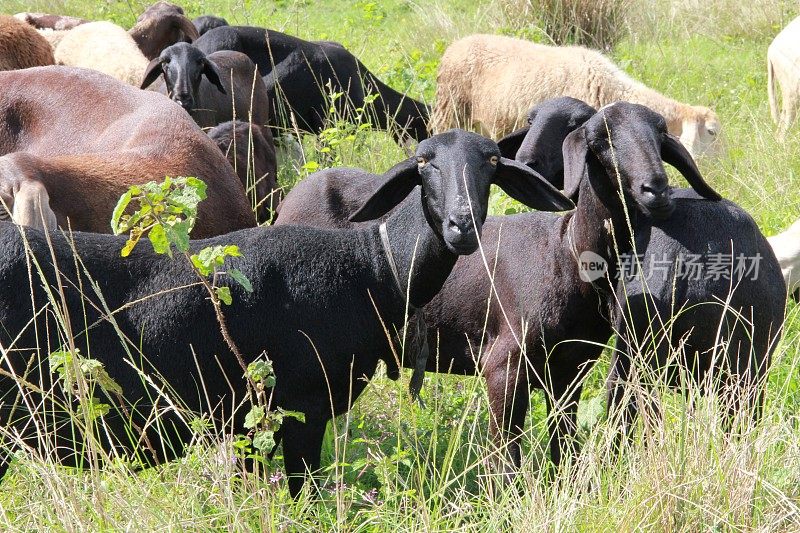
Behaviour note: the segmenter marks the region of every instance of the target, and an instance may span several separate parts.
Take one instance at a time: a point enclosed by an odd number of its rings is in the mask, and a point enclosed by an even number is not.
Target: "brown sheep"
[[[259,223],[268,222],[272,219],[272,215],[282,198],[282,193],[277,182],[277,172],[276,151],[271,130],[267,127],[262,127],[257,124],[235,120],[222,123],[207,132],[209,136],[225,155],[234,168],[255,208]]]
[[[669,132],[678,137],[692,155],[698,155],[714,145],[721,126],[714,111],[704,107],[688,105],[666,97],[631,78],[601,53],[578,46],[549,46],[503,36],[477,34],[460,39],[449,46],[442,58],[437,77],[436,100],[431,120],[431,130],[436,133],[455,127],[473,128],[495,139],[505,136],[523,125],[530,107],[549,98],[567,96],[581,100],[597,109],[619,100],[648,106],[666,118]]]
[[[256,225],[241,183],[221,152],[183,109],[162,95],[137,89],[95,71],[69,67],[42,67],[0,73],[0,160],[0,196],[15,221],[52,229],[53,223],[76,230],[110,233],[110,217],[119,197],[133,184],[163,180],[165,176],[196,176],[206,182],[208,198],[200,204],[193,237],[212,236]]]
[[[144,55],[150,60],[158,57],[163,49],[178,42],[186,42],[191,43],[199,37],[197,30],[191,20],[186,17],[182,8],[168,2],[160,1],[146,9],[144,13],[138,17],[137,22],[129,31]]]
[[[22,69],[39,66],[51,65],[55,63],[52,50],[47,40],[43,37],[30,25],[11,16],[0,15],[0,71]]]
[[[89,21],[85,19],[69,16],[40,13],[23,12],[15,14],[14,17],[32,26],[37,29],[45,29],[61,31],[70,30]]]

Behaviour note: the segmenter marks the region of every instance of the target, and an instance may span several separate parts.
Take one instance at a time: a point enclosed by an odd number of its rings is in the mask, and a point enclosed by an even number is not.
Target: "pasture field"
[[[539,393],[532,400],[524,442],[524,463],[516,485],[504,486],[494,479],[486,458],[490,453],[486,392],[480,379],[427,374],[424,388],[425,408],[412,404],[407,393],[408,373],[395,383],[380,372],[349,414],[330,426],[324,443],[321,478],[296,501],[289,497],[281,472],[280,452],[262,480],[246,474],[230,458],[230,443],[220,447],[209,435],[200,435],[187,458],[134,474],[119,466],[75,472],[21,452],[0,486],[0,529],[7,531],[229,530],[242,531],[608,531],[652,530],[675,531],[800,531],[800,308],[789,302],[784,338],[775,352],[763,421],[734,439],[725,436],[715,402],[702,399],[690,403],[672,392],[660,391],[666,425],[646,432],[640,429],[623,458],[612,455],[612,430],[605,418],[604,379],[608,366],[609,348],[589,376],[579,412],[581,455],[573,464],[554,472],[543,452],[546,441],[545,402]],[[777,143],[767,101],[766,51],[771,40],[800,10],[796,2],[716,0],[619,0],[624,8],[623,37],[608,53],[633,77],[680,101],[713,107],[722,121],[723,155],[698,161],[704,176],[718,191],[750,212],[766,235],[776,234],[800,216],[800,129],[791,130],[784,144]],[[450,41],[471,33],[502,33],[548,42],[537,22],[536,10],[523,0],[379,1],[349,0],[187,0],[180,3],[191,17],[216,13],[232,23],[264,26],[308,39],[340,41],[391,87],[432,104],[438,60]],[[304,168],[282,167],[279,177],[287,188],[311,170],[339,164],[381,172],[406,155],[387,135],[333,121],[320,138],[304,138]],[[149,3],[142,0],[0,0],[0,12],[38,11],[112,20],[127,28]],[[496,215],[517,210],[519,205],[494,192],[491,208]],[[685,184],[675,171],[675,184]]]

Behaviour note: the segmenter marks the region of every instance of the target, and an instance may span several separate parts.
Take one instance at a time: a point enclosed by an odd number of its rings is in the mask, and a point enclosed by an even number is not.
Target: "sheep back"
[[[53,65],[55,62],[52,50],[47,40],[43,37],[30,25],[17,19],[12,16],[0,15],[0,71],[21,69],[39,66]]]
[[[676,209],[668,219],[659,221],[647,220],[636,234],[636,251],[640,254],[641,276],[618,280],[617,284],[615,328],[623,344],[632,345],[634,354],[638,346],[651,346],[653,332],[668,336],[655,349],[653,365],[665,365],[670,350],[682,347],[688,358],[697,351],[699,360],[685,367],[701,373],[712,368],[713,350],[724,342],[731,346],[728,362],[736,372],[745,362],[756,363],[750,370],[765,371],[783,320],[786,291],[780,267],[767,241],[752,218],[736,204],[726,200],[711,203],[698,197],[693,190],[677,189],[673,191]],[[747,261],[743,266],[749,269],[753,264],[748,258],[758,258],[756,272],[736,272],[740,253]],[[711,275],[710,264],[715,254],[721,254],[723,271],[718,277]],[[699,259],[705,270],[691,270],[692,256]],[[691,228],[721,228],[713,232],[685,230]],[[740,312],[743,320],[733,319]]]
[[[126,30],[110,22],[101,21],[83,24],[68,32],[62,37],[55,51],[55,59],[58,64],[92,69],[102,72],[131,85],[139,85],[148,62]]]
[[[676,107],[683,105],[658,93],[631,78],[601,53],[579,46],[549,46],[504,36],[477,34],[458,40],[448,47],[442,59],[437,76],[437,91],[431,126],[434,133],[454,127],[469,127],[497,139],[524,125],[529,107],[549,98],[567,96],[582,100],[596,108],[621,100],[643,104],[665,116],[671,132],[680,135],[683,116],[677,116]]]
[[[195,237],[215,235],[255,225],[255,220],[239,179],[221,152],[184,110],[162,95],[132,87],[101,73],[85,69],[61,67],[40,67],[0,74],[0,122],[17,126],[0,130],[0,155],[11,160],[17,168],[27,168],[26,177],[41,180],[48,189],[52,208],[61,222],[70,217],[73,229],[106,233],[110,231],[109,219],[118,198],[131,185],[153,180],[162,181],[165,176],[196,176],[206,182],[208,198],[200,203],[198,220],[193,233]],[[18,179],[7,175],[0,179]]]

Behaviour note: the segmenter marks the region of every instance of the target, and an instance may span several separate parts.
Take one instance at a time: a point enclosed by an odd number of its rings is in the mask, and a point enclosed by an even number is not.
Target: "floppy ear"
[[[564,163],[564,194],[573,201],[577,201],[578,194],[581,182],[585,173],[588,153],[588,147],[586,139],[585,127],[580,127],[567,135],[562,145],[562,151]]]
[[[184,41],[191,43],[199,38],[199,34],[193,23],[185,16],[174,16],[174,26],[182,33]]]
[[[376,192],[372,194],[358,210],[349,217],[350,222],[359,222],[377,219],[388,212],[402,201],[416,186],[421,184],[416,157],[411,157],[396,165],[384,173],[384,180]]]
[[[573,209],[575,205],[539,174],[528,167],[516,161],[502,157],[499,161],[493,182],[501,188],[510,196],[528,206],[541,211],[561,211]]]
[[[210,82],[217,87],[220,92],[224,94],[227,94],[226,90],[221,81],[220,76],[220,72],[217,66],[211,61],[207,57],[202,60],[204,64],[203,73]]]
[[[141,89],[145,89],[155,81],[162,73],[161,66],[163,63],[163,58],[157,57],[150,61],[145,71],[140,87]]]
[[[706,183],[699,171],[693,159],[687,150],[676,137],[666,134],[661,145],[661,156],[663,161],[671,165],[681,172],[693,189],[703,197],[710,200],[720,200],[722,197],[711,187]]]
[[[514,159],[520,147],[530,128],[530,126],[526,126],[507,135],[498,141],[497,144],[500,149],[502,156],[509,159]]]

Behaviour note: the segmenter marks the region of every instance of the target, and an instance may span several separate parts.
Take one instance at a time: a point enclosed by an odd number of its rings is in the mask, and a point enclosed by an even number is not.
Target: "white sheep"
[[[706,107],[687,105],[666,97],[631,78],[601,53],[578,46],[549,46],[503,36],[477,34],[460,39],[449,46],[442,58],[437,77],[436,99],[431,121],[431,130],[435,133],[455,127],[473,128],[496,140],[522,126],[531,106],[553,97],[568,96],[582,100],[596,108],[623,100],[648,106],[666,118],[669,132],[680,137],[681,141],[694,156],[706,151],[716,139],[720,129],[720,123],[715,113]]]
[[[791,22],[777,35],[768,48],[767,57],[768,81],[768,92],[770,109],[773,120],[777,122],[779,127],[779,136],[782,138],[795,119],[798,105],[798,97],[800,93],[800,16]],[[778,108],[775,85],[776,81],[780,85],[782,104],[782,109]]]
[[[142,53],[134,40],[125,29],[110,22],[101,21],[86,23],[68,31],[56,48],[55,57],[57,64],[87,68],[102,72],[126,83],[137,86],[141,83],[148,61]]]
[[[53,53],[64,38],[71,30],[57,30],[46,28],[36,30],[48,43]]]
[[[779,262],[786,284],[789,294],[794,294],[800,290],[800,220],[798,220],[782,233],[768,238],[768,240]]]

